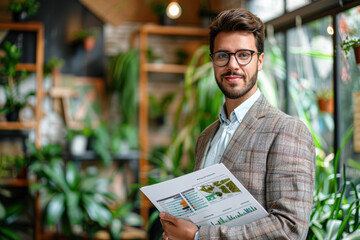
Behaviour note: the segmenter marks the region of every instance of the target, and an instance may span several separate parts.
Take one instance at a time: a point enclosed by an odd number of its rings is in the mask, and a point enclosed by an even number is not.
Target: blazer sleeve
[[[300,120],[285,121],[279,129],[268,151],[268,156],[266,161],[265,186],[266,208],[269,213],[269,216],[245,225],[232,227],[220,226],[201,226],[199,236],[199,240],[212,239],[296,239],[306,239],[313,200],[313,194],[315,178],[315,150],[313,138],[306,126]]]

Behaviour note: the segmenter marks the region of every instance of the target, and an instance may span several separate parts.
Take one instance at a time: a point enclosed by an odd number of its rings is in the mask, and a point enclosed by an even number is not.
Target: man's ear
[[[258,71],[260,71],[262,69],[264,57],[264,53],[260,53],[262,54],[258,55]]]

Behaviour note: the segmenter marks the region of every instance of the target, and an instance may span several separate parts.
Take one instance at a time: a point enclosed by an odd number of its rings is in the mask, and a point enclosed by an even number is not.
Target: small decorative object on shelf
[[[167,15],[167,12],[168,2],[164,0],[147,0],[148,3],[151,11],[158,17],[160,26],[161,25],[174,25],[174,20]]]
[[[12,11],[13,17],[13,21],[18,22],[22,22],[26,20],[28,16],[35,15],[37,12],[40,5],[40,3],[36,0],[10,0],[9,5],[8,3],[7,10],[8,10]]]
[[[74,42],[82,42],[83,44],[84,49],[87,51],[92,51],[94,48],[96,44],[96,40],[99,34],[99,29],[95,28],[91,28],[93,29],[83,29],[79,31],[74,34]]]

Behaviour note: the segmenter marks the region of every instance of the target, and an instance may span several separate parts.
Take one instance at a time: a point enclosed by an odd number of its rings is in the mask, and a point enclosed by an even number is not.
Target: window
[[[339,105],[341,112],[338,123],[339,129],[339,136],[344,140],[347,133],[351,130],[351,126],[354,125],[354,137],[349,139],[342,150],[341,158],[347,169],[347,177],[354,179],[358,178],[359,172],[354,169],[359,168],[360,163],[359,162],[360,151],[359,147],[360,143],[359,134],[359,117],[357,116],[359,108],[359,100],[360,84],[359,80],[360,72],[360,66],[356,62],[354,49],[350,48],[347,55],[343,50],[337,51],[338,65],[338,69],[339,75],[337,80],[339,89]],[[360,35],[359,31],[360,27],[360,6],[358,6],[337,14],[338,28],[337,30],[340,43],[348,38],[351,39],[359,39]],[[337,48],[341,49],[339,44]]]
[[[309,0],[286,0],[286,11],[289,12],[293,11],[306,5],[311,3],[313,1]]]
[[[297,116],[302,120],[307,123],[320,143],[323,150],[328,154],[334,150],[334,126],[333,71],[333,44],[332,37],[327,31],[328,26],[332,24],[332,19],[330,16],[311,22],[305,25],[300,25],[287,31],[288,69],[288,86],[289,96],[288,113],[292,115]]]
[[[247,0],[246,5],[249,10],[264,21],[265,22],[281,15],[284,13],[284,0],[274,0],[270,1],[266,0]]]

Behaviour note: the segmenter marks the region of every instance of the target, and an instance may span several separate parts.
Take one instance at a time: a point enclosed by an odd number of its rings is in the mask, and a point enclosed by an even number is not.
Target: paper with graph
[[[192,173],[154,185],[143,187],[140,190],[144,193],[160,212],[166,212],[178,217],[194,222],[197,226],[216,225],[220,225],[233,226],[246,224],[267,216],[267,212],[233,175],[222,163],[220,163]]]

